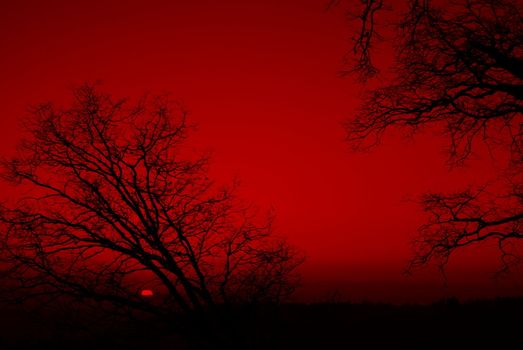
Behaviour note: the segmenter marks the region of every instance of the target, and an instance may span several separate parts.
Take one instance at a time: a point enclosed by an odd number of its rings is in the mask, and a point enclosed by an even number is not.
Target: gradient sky
[[[410,141],[394,135],[387,137],[382,146],[367,154],[353,154],[344,140],[343,121],[355,112],[364,87],[347,78],[339,78],[343,56],[349,48],[349,29],[343,9],[325,10],[327,0],[122,1],[26,1],[0,2],[0,137],[5,155],[12,151],[20,135],[17,121],[26,114],[28,105],[49,100],[60,102],[69,100],[71,88],[85,81],[103,81],[103,89],[115,95],[136,97],[146,92],[159,93],[168,92],[182,101],[199,127],[192,140],[199,148],[212,150],[214,157],[212,172],[222,182],[237,176],[241,181],[240,195],[263,209],[274,208],[277,214],[277,230],[308,256],[303,268],[303,287],[300,294],[316,301],[337,297],[350,300],[419,301],[453,295],[476,297],[517,293],[520,288],[514,276],[497,281],[490,279],[498,263],[489,244],[462,252],[452,261],[448,271],[448,287],[434,269],[422,270],[410,278],[401,274],[410,257],[409,242],[424,218],[419,208],[407,200],[429,190],[448,191],[486,180],[494,175],[492,160],[472,160],[467,168],[451,170],[445,166],[444,141],[429,131]],[[379,49],[380,62],[390,64],[391,50],[385,46]],[[14,192],[1,186],[7,196]]]

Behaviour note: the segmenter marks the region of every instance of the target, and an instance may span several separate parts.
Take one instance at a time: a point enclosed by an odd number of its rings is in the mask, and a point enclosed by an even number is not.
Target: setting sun
[[[150,297],[154,296],[154,292],[152,290],[148,289],[144,289],[140,291],[140,295],[143,297]]]

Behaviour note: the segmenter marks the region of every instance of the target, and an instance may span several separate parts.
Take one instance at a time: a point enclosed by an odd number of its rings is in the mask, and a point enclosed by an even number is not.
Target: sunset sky
[[[426,191],[450,191],[481,183],[495,176],[496,160],[477,156],[468,163],[466,168],[452,169],[445,165],[445,141],[428,130],[412,140],[405,140],[399,135],[388,135],[381,146],[368,153],[353,153],[344,139],[343,121],[351,117],[359,105],[365,86],[348,77],[340,77],[344,57],[350,46],[350,34],[344,8],[325,9],[329,0],[116,1],[24,1],[0,2],[0,57],[1,73],[0,94],[0,139],[3,145],[2,156],[12,152],[20,136],[19,119],[27,114],[28,105],[46,101],[68,102],[71,95],[71,88],[84,82],[103,81],[102,89],[117,96],[138,97],[144,93],[167,93],[183,102],[197,128],[190,145],[213,153],[212,174],[220,183],[239,178],[241,198],[256,204],[261,210],[275,209],[277,231],[308,256],[302,268],[303,280],[299,296],[311,300],[326,300],[335,296],[352,300],[399,301],[424,301],[451,295],[474,297],[513,294],[520,287],[514,275],[494,281],[492,275],[499,263],[491,243],[459,252],[449,266],[447,287],[437,269],[429,268],[408,276],[402,274],[411,254],[409,243],[425,217],[413,199]],[[384,45],[377,54],[384,69],[392,62],[392,49]],[[15,190],[0,185],[6,197],[15,194]]]

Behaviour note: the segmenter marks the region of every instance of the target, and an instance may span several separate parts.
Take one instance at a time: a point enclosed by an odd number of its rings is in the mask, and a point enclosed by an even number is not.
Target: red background
[[[495,175],[496,160],[472,159],[467,168],[451,170],[445,166],[444,141],[429,130],[410,141],[390,135],[380,147],[368,154],[353,154],[344,140],[343,120],[350,117],[357,107],[364,87],[347,78],[338,77],[343,57],[349,47],[349,28],[341,7],[325,11],[327,0],[119,1],[5,1],[0,4],[0,137],[5,155],[12,151],[20,135],[17,121],[25,115],[29,104],[47,101],[68,101],[72,87],[85,81],[103,80],[103,89],[116,95],[137,97],[145,92],[159,93],[168,92],[181,99],[200,129],[193,137],[195,147],[214,151],[213,175],[223,182],[237,176],[241,181],[241,195],[263,209],[274,208],[277,214],[277,229],[306,254],[308,259],[302,268],[303,286],[299,295],[309,300],[343,299],[393,301],[424,301],[445,296],[478,297],[514,294],[521,290],[515,275],[496,281],[491,278],[498,264],[490,244],[461,252],[452,260],[448,272],[448,287],[434,269],[422,270],[410,278],[401,274],[410,256],[409,241],[424,218],[417,205],[406,200],[429,190],[447,191],[483,181]],[[377,52],[383,65],[390,64],[392,51],[384,45]],[[5,195],[14,195],[13,191],[1,185]]]

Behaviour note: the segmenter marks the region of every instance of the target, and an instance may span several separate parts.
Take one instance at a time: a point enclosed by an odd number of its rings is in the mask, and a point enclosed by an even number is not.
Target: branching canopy
[[[165,317],[202,311],[218,304],[245,303],[257,301],[276,301],[290,293],[296,284],[294,270],[299,262],[294,251],[282,240],[272,234],[270,219],[262,220],[238,203],[230,189],[216,187],[207,177],[207,158],[193,155],[182,146],[188,131],[185,111],[176,104],[163,97],[144,99],[132,107],[127,100],[116,100],[89,85],[76,89],[74,103],[70,108],[60,109],[48,103],[36,108],[26,123],[27,137],[20,145],[18,155],[2,162],[5,180],[20,186],[20,196],[0,206],[2,266],[6,267],[3,285],[17,298],[66,296],[97,301],[129,311],[138,310]],[[143,298],[139,292],[144,288],[153,289],[157,295],[152,299]]]
[[[413,265],[423,265],[435,257],[444,263],[457,248],[487,239],[498,239],[505,269],[507,256],[505,248],[509,240],[521,237],[523,202],[521,198],[521,175],[523,168],[523,16],[520,2],[512,0],[462,0],[454,1],[412,0],[406,2],[407,12],[397,14],[398,21],[390,25],[389,30],[396,35],[393,39],[395,55],[389,81],[369,91],[358,113],[346,123],[348,141],[355,149],[366,149],[379,143],[384,133],[394,127],[411,133],[427,127],[440,131],[449,141],[449,161],[454,165],[463,163],[477,147],[480,141],[503,150],[510,160],[504,173],[508,190],[503,190],[500,185],[489,191],[491,198],[485,198],[484,191],[471,190],[453,194],[428,194],[422,201],[431,218],[428,224],[421,228]],[[361,30],[355,34],[354,59],[358,63],[351,67],[366,80],[374,76],[378,70],[371,59],[376,35],[377,14],[386,5],[398,5],[383,0],[361,1],[362,9],[359,18]]]

